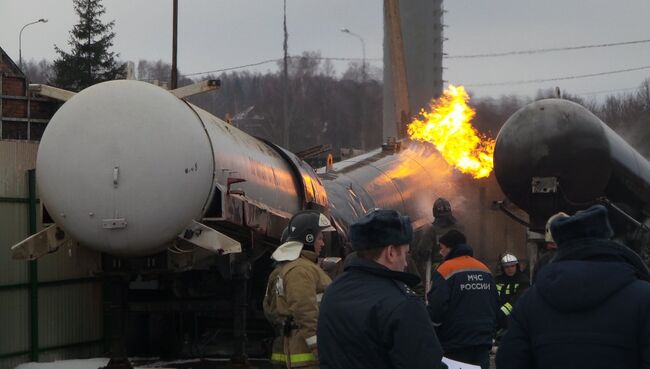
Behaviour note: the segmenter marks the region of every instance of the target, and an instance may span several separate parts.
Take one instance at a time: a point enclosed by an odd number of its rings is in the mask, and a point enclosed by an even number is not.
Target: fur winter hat
[[[608,219],[608,211],[603,205],[595,205],[585,210],[577,212],[576,214],[570,217],[557,219],[551,222],[551,231],[553,238],[560,248],[563,243],[575,240],[588,238],[609,239],[614,235]]]
[[[352,245],[352,249],[356,251],[384,247],[390,245],[402,245],[410,243],[413,237],[410,219],[408,216],[403,216],[398,212],[394,210],[382,209],[375,209],[364,216],[350,226],[350,237]]]

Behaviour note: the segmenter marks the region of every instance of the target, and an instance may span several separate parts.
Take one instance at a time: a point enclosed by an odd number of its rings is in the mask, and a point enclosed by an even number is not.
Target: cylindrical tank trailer
[[[650,163],[596,116],[579,104],[564,99],[545,99],[527,105],[511,116],[501,129],[497,137],[494,157],[496,177],[505,195],[515,204],[529,214],[531,230],[542,231],[547,220],[551,215],[559,211],[574,212],[600,202],[612,204],[633,217],[639,222],[643,222],[647,217],[650,200]]]
[[[394,208],[410,216],[416,230],[432,220],[430,205],[437,196],[448,195],[451,191],[445,178],[452,171],[432,149],[414,142],[400,142],[370,152],[362,156],[337,163],[319,175],[308,165],[293,154],[269,142],[255,138],[163,89],[144,82],[119,80],[97,84],[82,91],[68,100],[52,118],[43,136],[37,157],[37,179],[44,204],[56,224],[82,245],[119,258],[151,255],[164,251],[194,222],[202,222],[236,239],[243,229],[268,239],[278,240],[290,216],[303,208],[314,208],[330,214],[341,238],[345,241],[348,225],[373,207]]]
[[[192,221],[204,218],[225,219],[227,210],[213,208],[225,204],[222,197],[231,193],[255,204],[262,204],[268,211],[289,216],[303,207],[298,187],[306,185],[307,201],[326,206],[326,194],[311,167],[301,167],[301,177],[296,179],[292,162],[300,161],[292,153],[282,153],[206,112],[178,98],[166,90],[144,82],[120,80],[97,84],[84,90],[65,103],[51,120],[43,136],[37,157],[37,178],[42,199],[55,222],[83,245],[112,255],[125,256],[149,255],[164,250]]]

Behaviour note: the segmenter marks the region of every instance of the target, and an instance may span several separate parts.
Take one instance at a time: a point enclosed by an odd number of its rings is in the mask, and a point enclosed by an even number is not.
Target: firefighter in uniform
[[[495,278],[496,286],[499,299],[499,309],[497,313],[498,330],[497,335],[497,341],[504,334],[507,329],[508,319],[511,312],[518,298],[530,285],[529,280],[525,274],[519,270],[519,262],[515,255],[507,253],[501,257],[499,264],[501,273]]]
[[[463,227],[453,215],[451,206],[449,201],[443,198],[437,198],[434,203],[432,209],[434,220],[432,224],[423,231],[419,238],[414,242],[413,249],[411,253],[415,266],[415,270],[409,270],[413,275],[417,271],[418,276],[420,276],[425,290],[430,286],[432,270],[434,270],[442,260],[441,256],[439,255],[438,240],[442,235],[453,229],[463,232]]]
[[[324,215],[316,211],[303,211],[293,216],[289,222],[286,242],[279,246],[270,257],[278,263],[269,278],[263,305],[266,317],[276,329],[276,333],[271,360],[276,367],[297,368],[318,368],[318,357],[316,331],[320,300],[325,289],[332,281],[318,265],[318,256],[324,244],[322,233],[335,230]]]

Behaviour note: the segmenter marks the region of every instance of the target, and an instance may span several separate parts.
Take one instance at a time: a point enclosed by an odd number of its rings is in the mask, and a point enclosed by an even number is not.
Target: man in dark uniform
[[[498,330],[496,337],[498,341],[503,335],[507,329],[508,323],[508,319],[517,300],[521,295],[530,285],[528,277],[519,270],[519,262],[516,256],[507,252],[500,258],[499,265],[501,274],[495,278],[496,286],[499,298],[499,309],[497,313]]]
[[[390,368],[426,369],[441,368],[442,350],[428,316],[424,303],[410,287],[419,282],[416,276],[403,272],[407,264],[407,255],[412,237],[412,230],[409,218],[401,215],[396,211],[376,209],[350,226],[350,237],[356,256],[348,262],[344,273],[335,280],[326,290],[321,304],[317,333],[319,345],[320,364],[323,369],[379,369]]]
[[[502,340],[496,358],[496,365],[500,369],[557,368],[595,369],[616,368],[650,368],[650,282],[650,273],[637,254],[625,246],[610,239],[613,235],[608,219],[607,209],[599,204],[571,217],[557,219],[551,223],[551,232],[559,247],[554,260],[539,272],[538,281],[520,298],[511,315],[508,331]]]
[[[453,215],[451,205],[449,201],[443,198],[437,198],[434,203],[432,210],[434,219],[433,223],[423,230],[419,238],[414,243],[414,247],[411,252],[417,273],[422,279],[425,290],[428,290],[431,282],[431,271],[435,269],[442,260],[441,256],[439,255],[438,238],[453,229],[463,232],[463,227]],[[411,274],[416,271],[410,270]]]
[[[452,230],[440,237],[440,253],[444,259],[433,275],[431,289],[428,295],[428,309],[444,351],[445,356],[451,359],[480,366],[484,369],[489,369],[489,354],[496,325],[498,299],[494,280],[488,267],[473,257],[473,250],[466,242],[465,236],[460,231]]]

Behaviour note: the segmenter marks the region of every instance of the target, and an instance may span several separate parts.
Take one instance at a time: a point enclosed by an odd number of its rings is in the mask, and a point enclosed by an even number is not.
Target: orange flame
[[[471,125],[471,121],[475,115],[475,111],[468,105],[469,97],[463,86],[457,86],[450,85],[440,98],[432,101],[430,105],[430,112],[421,111],[420,116],[407,125],[407,130],[411,139],[432,143],[448,163],[464,173],[470,174],[475,178],[484,178],[489,176],[493,168],[493,156],[495,144],[495,140],[482,135]]]

